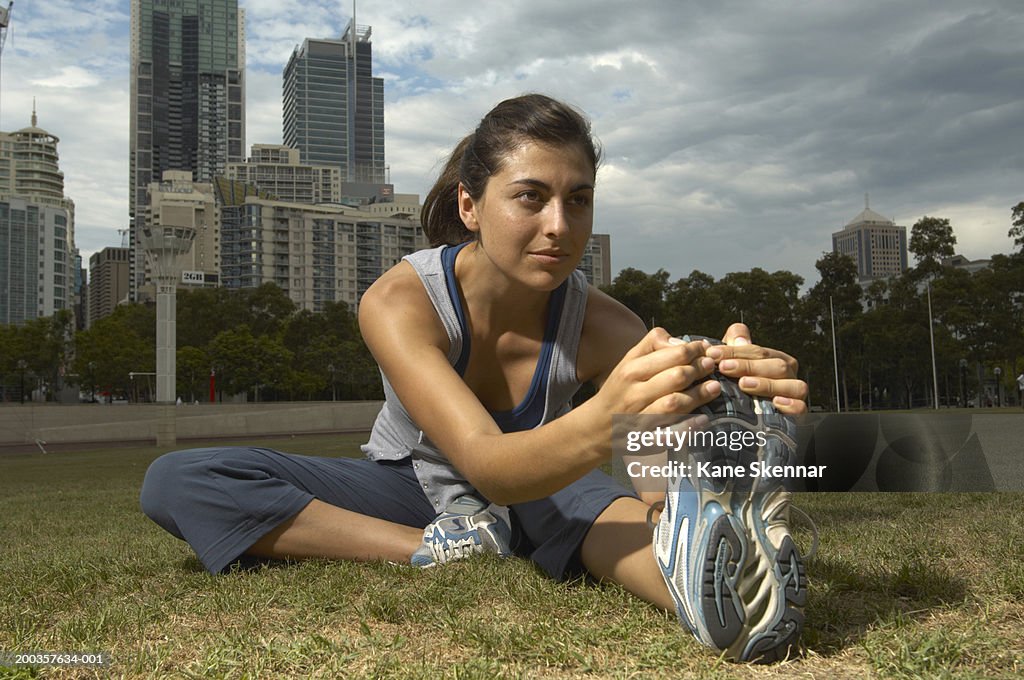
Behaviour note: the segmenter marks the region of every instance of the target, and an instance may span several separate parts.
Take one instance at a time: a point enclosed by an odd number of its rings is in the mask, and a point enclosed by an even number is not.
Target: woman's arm
[[[593,311],[589,302],[581,348],[588,375],[580,374],[581,379],[596,378],[602,385],[597,395],[580,407],[542,427],[522,432],[504,434],[473,392],[447,362],[448,338],[413,268],[405,262],[384,275],[363,296],[358,317],[365,341],[412,418],[475,488],[492,501],[504,505],[542,498],[563,488],[611,458],[611,415],[617,413],[687,413],[718,395],[718,384],[697,382],[711,371],[712,363],[704,359],[702,343],[681,343],[660,329],[645,334],[638,320],[630,326],[620,304],[610,305],[599,296]]]

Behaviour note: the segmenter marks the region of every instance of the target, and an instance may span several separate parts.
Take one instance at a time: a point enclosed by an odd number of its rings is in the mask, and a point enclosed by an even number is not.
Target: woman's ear
[[[479,232],[479,226],[476,217],[476,202],[473,200],[465,186],[460,182],[458,186],[457,195],[457,200],[460,217],[467,230],[473,233]]]

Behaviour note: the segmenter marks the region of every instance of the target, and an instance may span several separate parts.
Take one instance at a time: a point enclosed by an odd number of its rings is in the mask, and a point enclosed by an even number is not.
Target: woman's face
[[[467,228],[478,235],[478,246],[507,277],[535,289],[552,290],[562,283],[576,267],[585,251],[592,228],[595,170],[584,152],[575,146],[557,147],[528,142],[507,155],[500,171],[491,176],[480,199],[474,201],[460,184],[459,191],[460,214]]]

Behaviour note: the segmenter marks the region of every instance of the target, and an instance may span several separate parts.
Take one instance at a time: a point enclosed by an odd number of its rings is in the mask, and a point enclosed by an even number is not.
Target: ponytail
[[[422,208],[422,226],[432,248],[442,245],[457,245],[473,238],[473,234],[465,226],[459,214],[458,199],[458,187],[460,182],[461,168],[466,149],[472,141],[473,135],[469,135],[456,146],[431,190],[427,195]]]

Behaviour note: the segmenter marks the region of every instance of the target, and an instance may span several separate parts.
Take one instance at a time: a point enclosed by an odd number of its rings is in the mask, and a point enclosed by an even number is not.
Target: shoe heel
[[[726,650],[742,632],[746,620],[743,605],[736,588],[743,566],[746,550],[743,536],[737,532],[732,518],[728,515],[720,515],[709,530],[708,548],[705,554],[702,570],[702,590],[701,607],[705,626],[715,646]]]

